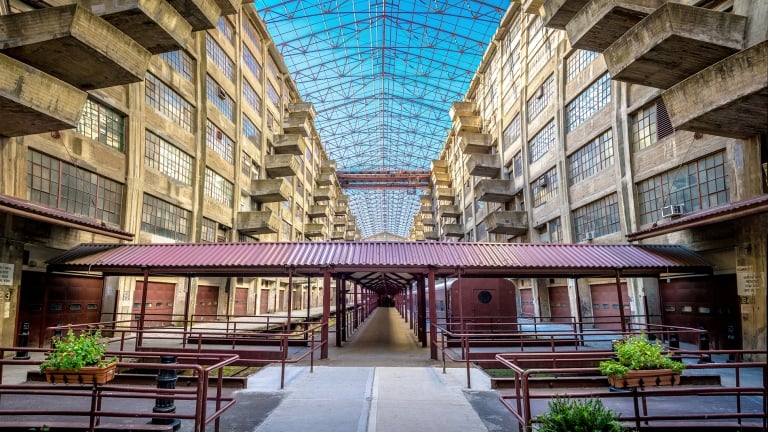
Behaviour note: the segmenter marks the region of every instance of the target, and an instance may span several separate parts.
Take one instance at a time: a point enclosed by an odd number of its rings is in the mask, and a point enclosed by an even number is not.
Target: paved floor
[[[301,431],[324,432],[388,432],[392,431],[449,432],[517,431],[509,414],[499,401],[496,393],[491,391],[489,378],[480,370],[472,369],[473,390],[466,389],[466,369],[449,367],[443,375],[441,366],[429,359],[429,350],[420,346],[405,322],[393,308],[378,308],[342,348],[331,348],[328,360],[318,361],[312,374],[306,364],[287,368],[285,390],[280,390],[280,369],[278,365],[266,368],[249,378],[247,389],[237,392],[237,409],[227,413],[222,421],[223,430],[263,432]],[[264,412],[264,401],[276,402],[270,411]],[[261,411],[247,407],[261,403]]]

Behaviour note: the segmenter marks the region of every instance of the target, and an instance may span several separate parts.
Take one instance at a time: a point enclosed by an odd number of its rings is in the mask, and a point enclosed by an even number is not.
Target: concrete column
[[[535,312],[538,318],[551,317],[551,312],[548,285],[548,279],[532,279],[532,285],[534,300],[536,304]]]

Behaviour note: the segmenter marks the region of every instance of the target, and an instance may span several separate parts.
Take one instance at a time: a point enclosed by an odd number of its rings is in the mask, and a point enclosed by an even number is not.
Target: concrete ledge
[[[192,27],[167,1],[145,0],[80,0],[81,4],[129,36],[153,54],[161,53],[176,50],[185,46],[187,40],[191,35]]]
[[[565,30],[567,25],[575,16],[590,0],[547,0],[543,5],[541,9],[542,13],[542,18],[544,26],[561,30]]]
[[[127,35],[81,6],[73,4],[64,6],[34,10],[29,12],[0,16],[0,49],[6,54],[84,90],[96,89],[143,81],[152,55]]]
[[[768,133],[768,73],[768,41],[764,41],[727,58],[694,75],[662,93],[662,97],[666,106],[673,126],[678,129],[736,138],[743,138]]]
[[[746,24],[746,17],[675,3],[668,3],[658,9],[629,30],[605,50],[603,54],[612,79],[647,86],[666,89],[707,67],[739,51],[743,45],[743,37]]]
[[[251,1],[243,0],[214,0],[221,11],[221,15],[230,15],[238,13],[241,5],[247,3],[251,3]]]
[[[19,61],[0,54],[0,121],[0,135],[9,136],[21,136],[73,128],[76,126],[87,97],[85,92]]]
[[[581,9],[565,27],[571,44],[575,48],[601,52],[607,48],[632,27],[667,1],[665,0],[592,0]]]

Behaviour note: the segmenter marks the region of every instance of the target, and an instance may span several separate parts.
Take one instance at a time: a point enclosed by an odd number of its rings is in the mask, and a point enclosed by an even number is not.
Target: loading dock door
[[[149,282],[146,303],[146,312],[144,327],[158,327],[171,325],[173,320],[173,309],[176,285],[172,283]],[[143,294],[143,281],[137,281],[135,291],[134,291],[132,312],[134,322],[139,319],[141,311],[141,301]]]
[[[59,324],[73,324],[92,323],[101,321],[101,303],[103,282],[101,278],[79,277],[24,271],[22,277],[19,311],[19,323],[30,322],[30,332],[27,346],[39,347],[50,344],[50,337],[54,335],[44,329]]]
[[[247,314],[247,308],[248,288],[236,288],[235,295],[234,314],[237,315],[243,316]]]
[[[195,313],[195,320],[207,321],[214,320],[218,317],[217,316],[218,305],[219,287],[217,286],[198,285],[197,290]]]
[[[520,289],[521,301],[521,312],[523,317],[535,317],[535,306],[533,296],[533,290],[530,288],[526,288],[524,289]]]
[[[549,288],[550,309],[552,318],[552,322],[561,322],[572,323],[572,315],[570,305],[570,300],[567,286],[554,286]]]
[[[596,328],[607,330],[621,330],[620,311],[617,292],[615,284],[600,284],[590,286],[593,306],[593,315]],[[623,300],[625,317],[630,317],[630,307],[628,293],[626,283],[621,283],[621,289]]]
[[[260,289],[259,306],[259,314],[263,315],[268,313],[269,309],[269,297],[270,291],[267,289]]]

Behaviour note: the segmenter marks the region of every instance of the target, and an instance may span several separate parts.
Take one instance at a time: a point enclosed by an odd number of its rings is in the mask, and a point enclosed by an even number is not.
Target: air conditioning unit
[[[217,94],[219,98],[223,100],[226,99],[227,95],[225,90],[220,86],[218,86],[217,89]]]
[[[679,216],[684,214],[684,205],[680,204],[675,205],[670,205],[662,207],[661,213],[662,217],[672,217]]]
[[[548,180],[546,176],[545,176],[538,179],[538,186],[542,188],[546,188],[548,184]]]
[[[582,240],[584,241],[588,241],[593,240],[596,236],[595,232],[593,231],[588,231],[582,234]]]

